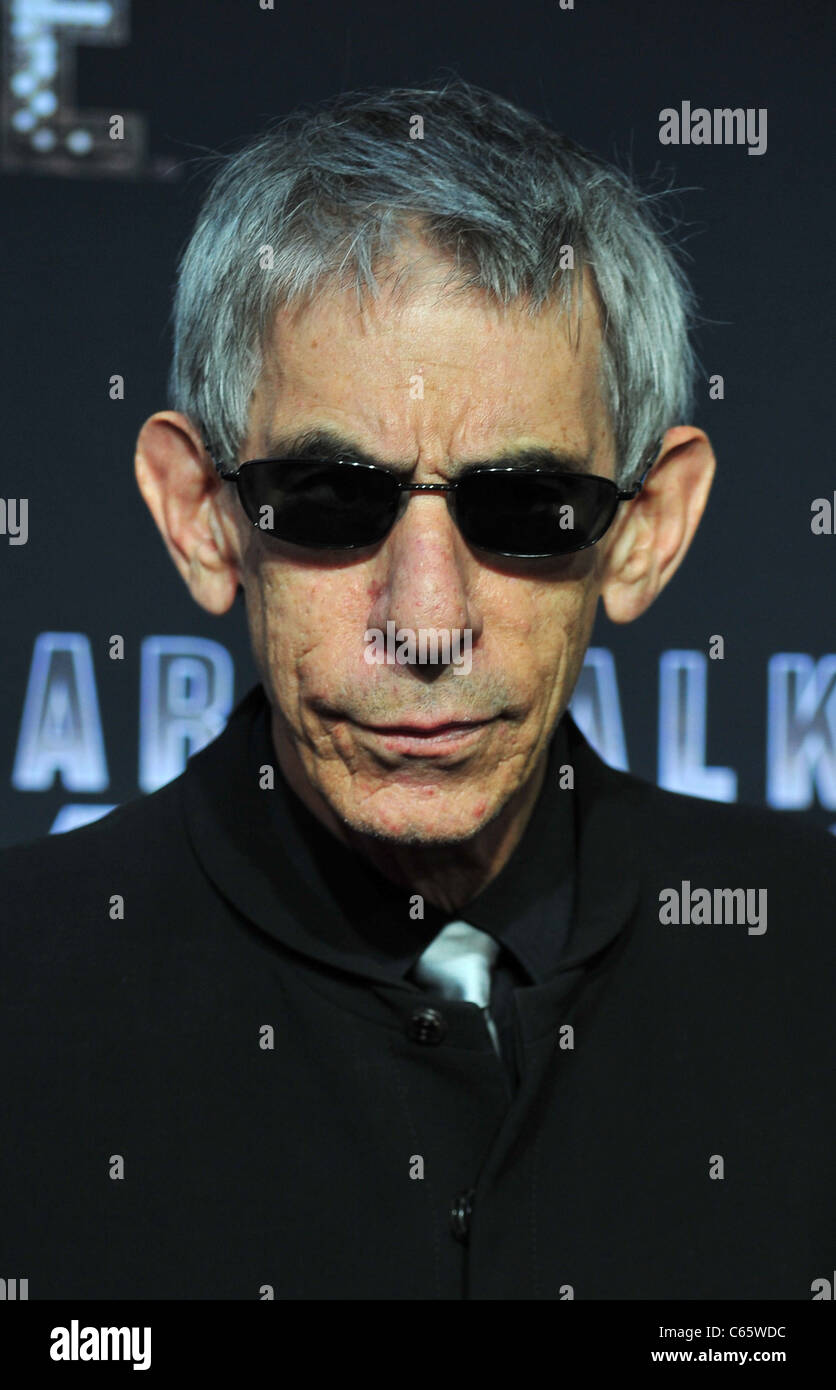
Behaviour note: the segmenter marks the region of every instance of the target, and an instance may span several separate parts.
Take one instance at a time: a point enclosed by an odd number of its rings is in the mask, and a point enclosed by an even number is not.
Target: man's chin
[[[408,798],[401,796],[383,797],[375,807],[335,807],[346,830],[353,835],[368,837],[379,843],[388,843],[393,847],[439,847],[465,845],[483,830],[499,813],[502,803],[483,796],[474,797],[471,805],[463,806],[460,801],[445,808],[438,797],[425,806],[416,805],[415,794]]]
[[[477,835],[483,826],[477,826],[475,830],[466,831],[425,826],[414,823],[404,826],[398,833],[376,824],[362,823],[353,824],[345,822],[346,827],[350,834],[372,840],[379,845],[388,845],[393,849],[422,848],[452,848],[465,845]]]

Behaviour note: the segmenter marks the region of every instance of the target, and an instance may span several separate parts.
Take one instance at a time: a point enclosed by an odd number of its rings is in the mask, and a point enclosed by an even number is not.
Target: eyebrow
[[[382,460],[356,444],[352,439],[327,428],[318,427],[290,435],[278,434],[269,436],[262,458],[274,458],[319,460],[330,462],[349,460],[385,468],[397,473],[408,473],[414,470],[414,463]],[[456,469],[457,477],[480,466],[532,468],[541,468],[570,472],[589,472],[590,460],[585,454],[544,446],[525,446],[475,460],[462,462]]]

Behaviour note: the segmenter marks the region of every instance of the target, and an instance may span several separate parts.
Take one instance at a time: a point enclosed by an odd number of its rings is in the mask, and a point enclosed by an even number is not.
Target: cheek
[[[363,638],[368,601],[361,583],[347,583],[345,571],[321,572],[262,566],[251,602],[248,594],[248,611],[252,612],[250,626],[254,647],[262,663],[269,667],[275,686],[286,689],[300,685],[326,688],[328,675],[344,670],[346,663],[355,660],[363,667]]]
[[[586,577],[576,580],[559,577],[551,581],[535,582],[516,581],[504,594],[497,596],[493,625],[490,620],[491,610],[486,608],[485,636],[495,660],[512,659],[524,677],[526,668],[533,682],[544,679],[561,665],[567,655],[581,640],[586,629],[590,587]]]

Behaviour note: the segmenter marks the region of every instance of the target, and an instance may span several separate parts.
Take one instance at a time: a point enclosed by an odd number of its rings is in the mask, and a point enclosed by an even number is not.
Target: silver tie
[[[491,985],[491,972],[499,951],[499,944],[486,933],[463,921],[454,921],[447,924],[424,951],[413,969],[414,978],[421,984],[436,990],[446,999],[472,1002],[482,1009],[494,1049],[501,1056],[498,1034],[489,1012]]]

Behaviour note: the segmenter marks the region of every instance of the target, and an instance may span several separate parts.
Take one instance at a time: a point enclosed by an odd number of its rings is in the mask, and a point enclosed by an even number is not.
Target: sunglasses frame
[[[543,475],[559,477],[578,477],[594,479],[611,489],[615,497],[615,506],[606,527],[596,539],[560,552],[533,552],[503,551],[481,546],[464,538],[469,545],[488,554],[517,559],[556,559],[579,552],[598,544],[614,521],[619,503],[634,499],[641,491],[657,457],[662,442],[659,438],[648,448],[642,458],[643,471],[637,483],[629,490],[619,489],[613,480],[600,475],[545,468],[518,468],[511,465],[479,465],[469,469],[462,479],[446,484],[425,484],[402,481],[393,470],[382,465],[349,459],[302,459],[271,457],[245,460],[233,469],[223,469],[210,445],[205,445],[222,481],[236,484],[239,500],[252,526],[264,534],[271,535],[248,515],[239,485],[242,471],[254,465],[272,463],[304,463],[361,468],[377,473],[383,473],[393,480],[399,493],[455,493],[462,482],[475,476],[487,473],[508,473],[520,476]],[[387,530],[377,540],[336,546],[332,543],[306,544],[284,541],[306,550],[341,551],[368,549],[384,540],[400,517],[402,499],[399,498],[394,517]],[[451,511],[457,528],[455,499],[453,495]]]

